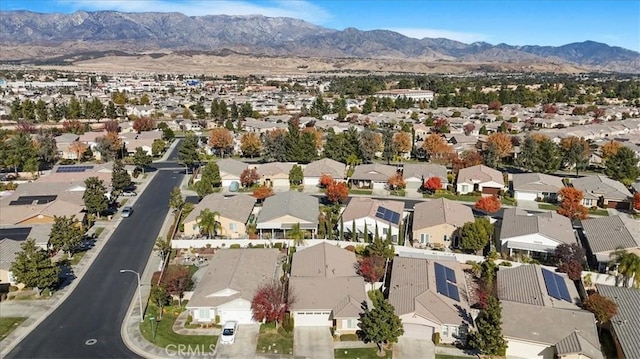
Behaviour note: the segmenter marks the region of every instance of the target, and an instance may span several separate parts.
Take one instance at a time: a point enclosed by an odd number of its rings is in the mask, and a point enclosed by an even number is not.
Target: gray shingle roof
[[[457,178],[457,183],[473,183],[474,181],[478,181],[482,183],[493,181],[504,186],[504,178],[501,172],[492,168],[488,167],[484,165],[478,165],[470,167],[464,168],[459,170]]]
[[[570,296],[574,299],[574,303],[570,303],[563,300],[557,300],[549,296],[546,287],[542,273],[542,267],[539,265],[522,265],[514,268],[505,267],[501,267],[497,274],[497,292],[500,300],[540,306],[567,309],[578,309],[579,295],[573,283],[566,275],[558,273],[565,280]]]
[[[418,203],[414,207],[413,230],[418,230],[442,224],[450,224],[456,227],[461,227],[468,222],[474,222],[473,210],[468,206],[443,198],[427,201]]]
[[[21,245],[25,241],[18,241],[11,239],[4,238],[6,239],[0,239],[0,269],[5,270],[10,270],[13,262],[15,261],[17,253],[21,252]]]
[[[447,170],[445,166],[441,165],[425,163],[418,164],[403,164],[403,175],[405,179],[414,178],[420,179],[424,178],[425,181],[432,177],[436,177],[440,178],[442,183],[448,183]]]
[[[288,191],[286,192],[278,193],[273,196],[268,198],[264,201],[262,209],[259,214],[257,220],[258,228],[262,228],[260,225],[288,215],[313,224],[317,226],[319,213],[318,198],[295,191]]]
[[[625,215],[620,215],[616,216],[605,217],[582,220],[582,224],[587,241],[593,254],[599,253],[613,251],[619,248],[627,249],[640,247],[640,222],[636,221]]]
[[[208,266],[202,269],[205,273],[198,283],[188,304],[188,308],[201,307],[214,307],[238,298],[242,298],[251,302],[256,289],[262,284],[271,280],[278,280],[280,273],[278,264],[279,250],[273,249],[254,248],[256,249],[219,249],[209,262]],[[238,293],[227,296],[213,296],[211,295],[228,288]]]
[[[564,185],[561,178],[559,177],[538,173],[525,173],[521,174],[513,174],[512,182],[514,191],[544,192],[557,193]]]
[[[357,165],[351,178],[353,180],[368,180],[376,182],[387,182],[389,178],[395,175],[397,171],[396,167],[394,166],[379,164],[369,164],[361,165]]]
[[[576,239],[572,223],[569,219],[554,212],[547,212],[532,216],[516,208],[507,208],[504,212],[500,234],[500,239],[504,241],[510,238],[539,233],[557,242],[569,244],[576,243]]]
[[[626,201],[632,196],[628,189],[621,183],[611,179],[603,175],[595,175],[575,179],[571,181],[572,186],[583,191],[585,198],[597,199],[601,196],[608,200]]]
[[[230,158],[224,158],[226,159],[221,159],[216,162],[219,168],[221,175],[225,174],[225,173],[229,175],[240,176],[244,170],[248,168],[248,166],[246,163]]]
[[[334,245],[324,242],[296,252],[292,257],[291,272],[291,277],[346,277],[358,275],[355,268],[357,261],[354,253]]]
[[[640,358],[640,309],[640,290],[635,288],[629,288],[600,285],[596,285],[598,292],[614,301],[618,307],[618,314],[610,320],[619,343],[626,358]]]
[[[227,197],[221,194],[211,194],[204,197],[194,208],[185,219],[184,223],[195,221],[202,211],[207,208],[214,212],[218,212],[220,216],[235,221],[242,223],[246,223],[250,216],[254,207],[255,201],[254,197],[246,195],[239,195]]]
[[[344,179],[346,172],[346,164],[328,158],[324,158],[319,160],[311,162],[305,166],[304,171],[304,177],[320,177],[324,174],[330,175],[333,179]]]
[[[579,330],[575,330],[574,332],[560,341],[555,346],[557,355],[581,354],[593,359],[602,358],[603,356],[599,346],[593,345],[596,343],[590,343]]]
[[[388,200],[379,200],[366,197],[356,197],[350,199],[349,203],[342,214],[342,221],[347,222],[367,217],[375,218],[376,213],[379,207],[382,207],[400,214],[400,221],[404,210],[404,203],[400,201]],[[391,222],[392,226],[396,227],[400,224]],[[377,218],[381,221],[385,220]]]

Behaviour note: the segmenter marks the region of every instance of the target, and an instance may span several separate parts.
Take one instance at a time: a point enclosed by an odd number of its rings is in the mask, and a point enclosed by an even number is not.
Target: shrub
[[[9,288],[9,292],[13,292],[18,291],[19,288],[16,286],[11,285]]]
[[[192,315],[188,315],[188,316],[185,322],[185,325],[190,325],[192,323],[193,319]]]
[[[435,345],[439,345],[440,343],[440,334],[439,332],[435,332],[433,335],[433,341]]]
[[[283,243],[282,242],[278,242],[274,244],[273,247],[277,249],[282,249],[283,245]]]
[[[217,315],[215,317],[215,323],[218,324],[220,323],[220,317],[221,316]]]
[[[502,261],[504,262],[500,262],[499,265],[500,266],[511,267],[512,265],[512,263],[507,261]]]
[[[288,314],[286,314],[282,324],[282,328],[288,333],[290,333],[293,331],[294,327],[294,321],[292,316]]]
[[[344,335],[340,335],[340,341],[359,341],[359,339],[357,335],[355,334],[342,334]]]
[[[240,244],[231,244],[229,248],[233,249],[237,249],[241,248]]]
[[[263,244],[258,244],[253,247],[255,248],[265,248],[265,245]]]
[[[356,252],[356,248],[352,245],[349,245],[345,247],[345,250],[347,250],[351,252],[355,252],[354,253]]]

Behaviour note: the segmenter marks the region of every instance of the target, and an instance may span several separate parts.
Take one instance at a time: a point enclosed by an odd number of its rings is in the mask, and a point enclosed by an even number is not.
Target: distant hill
[[[591,41],[557,46],[513,46],[504,44],[494,45],[482,42],[469,44],[442,38],[415,39],[387,30],[362,31],[352,27],[341,31],[322,27],[298,19],[257,16],[188,16],[178,13],[126,13],[111,11],[86,12],[81,11],[70,14],[44,14],[25,11],[0,12],[0,45],[11,46],[14,51],[0,51],[0,60],[22,60],[26,62],[33,60],[27,54],[42,60],[48,58],[75,60],[72,56],[89,53],[96,56],[122,50],[131,53],[156,52],[160,53],[192,51],[225,54],[233,53],[257,55],[330,58],[413,59],[428,61],[520,63],[549,63],[577,65],[595,70],[640,73],[640,53]],[[38,48],[38,52],[29,52],[34,47]]]

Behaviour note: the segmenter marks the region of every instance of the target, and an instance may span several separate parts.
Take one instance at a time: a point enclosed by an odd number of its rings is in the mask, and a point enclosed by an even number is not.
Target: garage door
[[[227,321],[233,320],[237,321],[242,324],[255,323],[252,318],[252,312],[249,310],[220,310],[219,312],[221,324]]]
[[[607,208],[611,208],[628,210],[630,207],[630,206],[629,202],[622,202],[612,201],[608,201],[607,204]]]
[[[515,199],[518,200],[522,200],[535,201],[536,197],[537,199],[537,194],[535,193],[519,192],[515,192]]]
[[[417,339],[432,340],[434,328],[423,325],[415,324],[407,324],[409,323],[403,325],[404,331],[403,337]]]
[[[302,327],[309,326],[325,326],[329,327],[331,323],[330,324],[329,317],[330,312],[294,312],[294,325]]]

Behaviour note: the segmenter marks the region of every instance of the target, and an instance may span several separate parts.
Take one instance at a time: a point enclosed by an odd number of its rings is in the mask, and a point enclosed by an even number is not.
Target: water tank
[[[237,181],[232,181],[229,187],[229,191],[232,192],[237,192],[239,188],[239,182]]]

